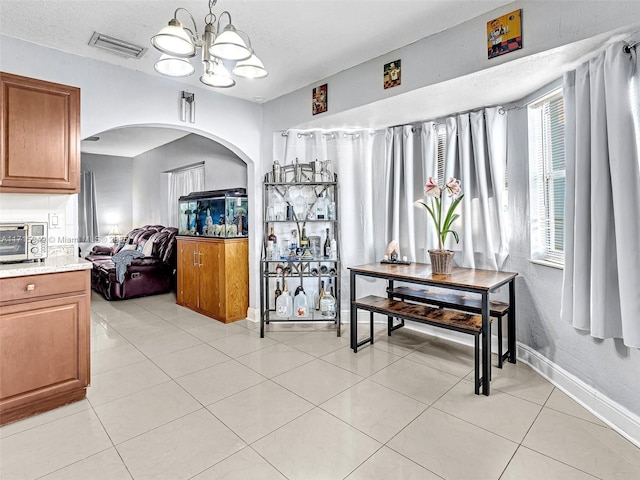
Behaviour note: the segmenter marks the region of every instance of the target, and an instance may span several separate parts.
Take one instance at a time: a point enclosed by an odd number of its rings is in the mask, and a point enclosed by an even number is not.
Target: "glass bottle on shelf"
[[[330,237],[329,228],[326,228],[326,238],[324,243],[323,252],[325,258],[329,258],[331,255],[331,241]]]
[[[270,229],[270,234],[268,237],[268,241],[272,241],[275,248],[276,247],[277,241],[277,237],[274,232],[274,228],[273,225]]]
[[[329,201],[328,200],[326,209],[327,211],[327,220],[336,220],[336,211],[335,202]]]
[[[282,170],[278,160],[275,160],[273,164],[272,174],[273,178],[272,181],[275,183],[282,183],[281,174]]]
[[[277,299],[282,295],[282,292],[280,288],[280,282],[278,279],[276,282],[276,287],[274,293],[274,295],[276,303],[277,303]]]
[[[321,316],[326,319],[335,318],[336,314],[336,303],[335,298],[333,294],[332,279],[329,279],[329,289],[325,293],[320,302],[320,306]]]
[[[316,310],[320,310],[321,306],[321,304],[322,298],[325,296],[324,283],[325,285],[324,281],[321,281],[321,287],[320,291],[318,295],[318,301],[316,305],[315,304]]]
[[[294,316],[301,318],[308,316],[308,298],[303,289],[300,285],[296,290],[296,294],[294,300]]]
[[[320,192],[316,202],[315,214],[315,218],[319,220],[324,220],[327,216],[326,212],[327,210],[326,205],[327,207],[327,199],[324,192]]]
[[[277,316],[282,317],[291,317],[293,313],[293,301],[288,291],[287,282],[284,280],[283,285],[284,290],[283,290],[281,295],[277,298],[276,305],[276,312]]]

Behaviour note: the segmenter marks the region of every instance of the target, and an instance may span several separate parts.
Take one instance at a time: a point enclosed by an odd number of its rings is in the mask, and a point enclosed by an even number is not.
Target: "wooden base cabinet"
[[[248,238],[229,239],[179,237],[177,241],[178,247],[177,274],[177,303],[222,322],[228,323],[246,318],[249,300],[248,271]]]
[[[0,425],[55,408],[84,398],[90,378],[90,270],[26,276],[0,279]]]

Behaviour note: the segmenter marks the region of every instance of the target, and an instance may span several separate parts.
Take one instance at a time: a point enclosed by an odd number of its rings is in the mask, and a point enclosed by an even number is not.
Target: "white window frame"
[[[566,170],[564,166],[564,113],[561,122],[550,116],[550,109],[563,105],[562,88],[558,88],[543,97],[528,105],[529,171],[531,261],[558,268],[564,268],[564,205],[566,186],[559,193],[554,187],[556,182],[566,178]],[[562,168],[553,168],[554,154],[556,162],[562,160]],[[558,217],[555,213],[560,208],[562,217]],[[552,147],[552,140],[555,141],[556,151]]]

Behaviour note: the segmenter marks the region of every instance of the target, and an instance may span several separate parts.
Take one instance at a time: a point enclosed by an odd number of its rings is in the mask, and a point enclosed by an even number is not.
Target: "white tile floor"
[[[529,480],[612,479],[627,480],[640,478],[640,451],[522,363],[494,370],[491,397],[473,395],[472,349],[401,329],[389,339],[380,327],[375,344],[352,354],[346,336],[339,338],[323,324],[271,325],[265,339],[258,338],[257,325],[244,320],[227,326],[175,305],[175,296],[167,295],[111,303],[94,294],[92,298],[92,381],[88,399],[0,428],[0,476],[1,480],[44,479],[50,480],[189,479],[312,479],[327,480],[478,479]]]

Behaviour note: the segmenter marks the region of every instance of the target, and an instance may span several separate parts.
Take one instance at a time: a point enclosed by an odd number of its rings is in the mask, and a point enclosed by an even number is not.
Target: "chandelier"
[[[189,11],[181,7],[176,9],[173,17],[166,26],[151,38],[152,45],[163,54],[153,67],[160,74],[172,77],[183,77],[191,75],[196,71],[189,59],[196,56],[199,48],[202,52],[202,61],[204,72],[199,80],[205,85],[218,88],[228,88],[235,85],[234,76],[252,79],[264,78],[269,74],[260,59],[254,54],[249,36],[245,32],[235,29],[229,11],[223,11],[217,18],[212,11],[218,0],[209,0],[209,12],[205,17],[204,33],[200,36],[197,29],[196,21]],[[193,25],[193,30],[184,27],[177,17],[181,11],[188,15]],[[226,14],[229,23],[221,30],[221,21]]]

